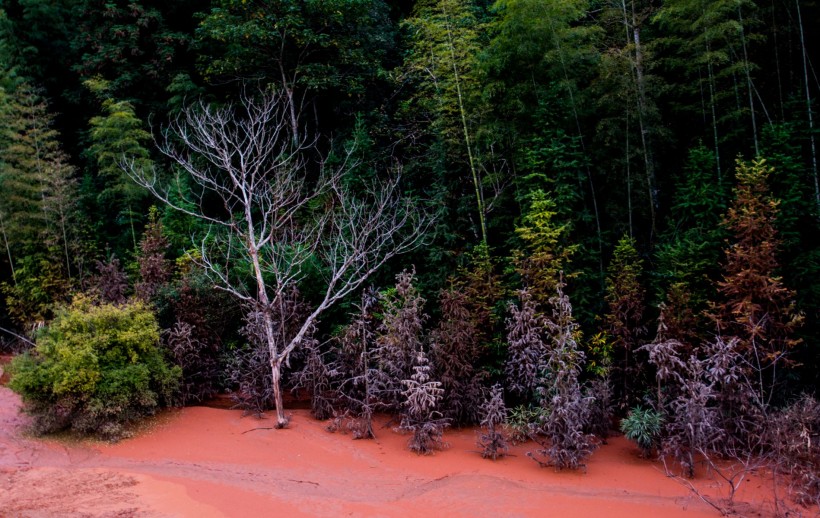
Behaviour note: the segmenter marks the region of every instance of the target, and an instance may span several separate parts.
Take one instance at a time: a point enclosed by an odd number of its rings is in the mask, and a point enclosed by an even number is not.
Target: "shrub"
[[[631,410],[626,418],[621,421],[620,428],[626,438],[636,443],[641,450],[643,456],[649,457],[658,446],[662,429],[663,419],[661,414],[651,409],[643,409],[640,407],[636,407]]]
[[[539,407],[520,405],[509,409],[506,422],[506,428],[509,437],[513,444],[519,444],[528,441],[539,423],[547,417],[549,410]]]
[[[140,302],[120,306],[106,305],[93,306],[87,298],[77,298],[70,306],[59,309],[52,323],[41,331],[33,351],[18,357],[12,362],[10,387],[22,396],[25,410],[33,416],[35,432],[50,433],[66,429],[111,439],[120,438],[124,433],[123,426],[141,417],[152,414],[161,406],[171,404],[177,390],[180,374],[179,368],[169,368],[158,347],[159,329],[153,314]]]
[[[546,378],[539,390],[541,397],[541,406],[549,410],[538,431],[549,439],[549,445],[527,454],[542,466],[551,465],[557,470],[568,468],[576,469],[585,467],[584,461],[597,446],[595,439],[584,431],[589,425],[591,399],[584,396],[578,379],[584,362],[584,353],[578,348],[577,337],[581,335],[572,315],[572,307],[567,296],[563,292],[563,282],[559,282],[556,296],[549,300],[553,310],[553,316],[545,320],[545,324],[551,336],[551,342],[548,353]],[[546,461],[539,460],[536,455],[547,457]]]

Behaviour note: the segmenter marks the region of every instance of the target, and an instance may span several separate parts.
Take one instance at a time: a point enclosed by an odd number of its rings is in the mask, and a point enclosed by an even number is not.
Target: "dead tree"
[[[267,90],[256,95],[242,94],[239,104],[216,107],[200,102],[183,110],[167,127],[159,144],[160,151],[173,161],[180,173],[175,179],[163,179],[155,169],[145,169],[133,161],[121,164],[131,177],[164,203],[211,226],[199,248],[199,257],[192,258],[210,274],[215,285],[261,313],[264,335],[270,354],[270,365],[278,428],[286,425],[280,385],[282,368],[324,311],[355,290],[391,257],[418,247],[432,219],[398,192],[399,168],[366,186],[359,182],[355,193],[343,181],[352,168],[352,148],[331,168],[318,151],[317,140],[294,132],[287,95]],[[312,310],[303,320],[297,332],[285,340],[277,330],[279,300],[306,278],[309,262],[319,261],[326,282]]]

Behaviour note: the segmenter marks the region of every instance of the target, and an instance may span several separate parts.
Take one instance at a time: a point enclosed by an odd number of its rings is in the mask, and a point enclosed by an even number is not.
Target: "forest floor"
[[[449,430],[444,436],[450,447],[431,456],[418,456],[406,449],[407,438],[379,420],[376,440],[354,441],[350,435],[327,432],[325,423],[312,419],[306,410],[293,410],[290,428],[273,431],[271,421],[242,416],[240,411],[207,407],[189,407],[165,412],[141,426],[134,437],[115,444],[64,439],[35,439],[26,434],[27,417],[20,413],[20,399],[7,388],[0,386],[0,517],[210,517],[275,516],[521,516],[692,517],[721,515],[677,480],[666,476],[661,465],[639,458],[637,449],[622,437],[612,438],[592,455],[585,472],[560,472],[540,467],[525,454],[537,448],[533,442],[512,447],[512,456],[495,461],[483,459],[476,451],[476,429]],[[772,490],[763,474],[751,473],[736,498],[735,511],[742,516],[773,515]],[[714,480],[704,478],[693,481],[702,493],[718,502],[725,489]]]

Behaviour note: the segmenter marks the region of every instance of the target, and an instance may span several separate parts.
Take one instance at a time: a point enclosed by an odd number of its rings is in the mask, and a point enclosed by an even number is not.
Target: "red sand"
[[[493,462],[475,453],[475,430],[447,431],[448,449],[423,458],[406,450],[407,437],[386,428],[377,428],[377,441],[355,441],[348,435],[330,433],[303,410],[294,410],[291,426],[286,430],[251,429],[272,426],[270,421],[244,417],[237,411],[200,407],[165,412],[137,437],[114,444],[29,439],[23,435],[25,420],[19,413],[19,397],[0,386],[0,516],[50,517],[55,516],[121,517],[190,516],[201,517],[242,516],[534,516],[677,517],[719,516],[718,512],[673,479],[666,477],[659,465],[639,458],[635,447],[619,436],[597,450],[589,461],[587,473],[559,472],[540,467],[525,455],[535,447],[532,443],[514,447],[514,456]],[[770,514],[771,489],[755,474],[743,485],[741,515]],[[698,486],[714,496],[716,482],[701,479]]]

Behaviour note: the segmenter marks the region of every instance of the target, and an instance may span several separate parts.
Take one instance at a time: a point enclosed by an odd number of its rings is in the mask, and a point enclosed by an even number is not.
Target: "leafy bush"
[[[509,410],[506,421],[506,430],[510,439],[513,444],[519,444],[528,441],[538,424],[547,417],[549,410],[541,407],[519,405]]]
[[[650,456],[654,450],[658,447],[660,436],[662,430],[663,418],[661,414],[651,409],[644,409],[636,407],[631,410],[626,418],[621,421],[620,428],[626,438],[636,443],[639,447],[645,457]]]
[[[25,410],[33,416],[35,432],[50,433],[66,429],[111,439],[120,438],[124,433],[123,426],[141,417],[152,414],[161,406],[171,404],[176,393],[180,376],[180,368],[169,368],[158,347],[159,329],[153,314],[141,303],[94,306],[87,298],[78,298],[70,306],[59,309],[52,323],[39,334],[34,350],[18,357],[12,362],[10,387],[22,395]]]

